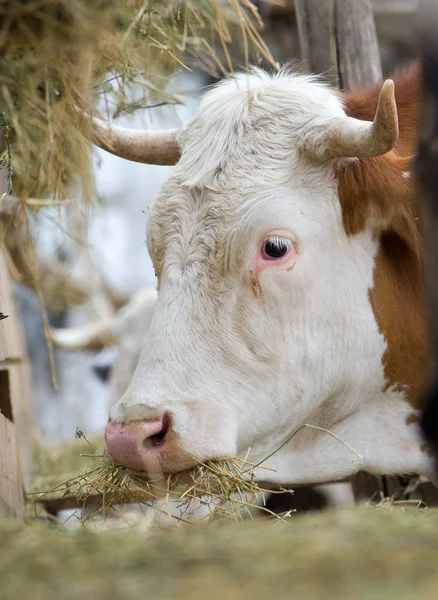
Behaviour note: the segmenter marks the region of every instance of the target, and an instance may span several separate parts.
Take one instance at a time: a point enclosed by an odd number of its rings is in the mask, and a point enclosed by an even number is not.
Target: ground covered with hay
[[[8,522],[0,525],[0,575],[2,600],[30,599],[37,600],[103,599],[122,600],[179,598],[183,600],[216,599],[241,600],[273,597],[277,599],[304,598],[372,600],[411,599],[436,599],[438,586],[438,512],[394,507],[364,508],[333,511],[293,518],[288,525],[278,522],[251,522],[206,528],[187,528],[159,533],[148,539],[137,529],[120,532],[102,529],[97,532],[82,529],[74,532],[40,525],[15,526]]]

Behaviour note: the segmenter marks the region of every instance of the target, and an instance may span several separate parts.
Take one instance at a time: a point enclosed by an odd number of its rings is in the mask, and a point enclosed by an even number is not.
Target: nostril
[[[170,423],[170,418],[166,413],[163,418],[162,423],[161,430],[155,434],[150,436],[144,440],[143,444],[146,449],[159,446],[163,444],[165,440],[165,437],[169,429]]]

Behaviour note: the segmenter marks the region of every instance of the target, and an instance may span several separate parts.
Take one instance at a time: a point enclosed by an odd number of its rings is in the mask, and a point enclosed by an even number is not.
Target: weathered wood
[[[103,500],[101,495],[96,494],[92,494],[84,500],[79,500],[76,496],[70,495],[60,498],[43,498],[39,501],[44,507],[47,513],[56,517],[59,511],[76,509],[80,512],[81,510],[92,509],[97,512],[103,509]]]
[[[16,307],[13,287],[9,277],[7,265],[3,253],[0,249],[0,312],[8,316],[0,321],[0,388],[7,385],[12,414],[17,438],[19,446],[23,480],[27,488],[30,482],[30,473],[32,468],[33,438],[33,419],[30,402],[31,394],[31,379],[24,338],[19,321],[19,317]],[[4,396],[6,393],[5,388],[3,388]]]
[[[25,358],[24,341],[22,333],[18,324],[19,322],[15,302],[14,292],[9,279],[8,271],[3,252],[0,251],[0,312],[8,317],[0,321],[0,361],[21,359]]]
[[[378,81],[382,78],[382,70],[373,12],[370,0],[335,0],[336,43],[338,51],[338,67],[340,75],[340,81],[342,89],[350,89],[364,87]]]
[[[32,387],[31,384],[31,368],[28,360],[22,360],[8,365],[9,385],[14,425],[18,444],[22,478],[25,490],[28,490],[30,486],[34,464],[34,452],[36,440],[36,435],[34,423],[34,419],[31,404]],[[2,367],[2,363],[0,363],[0,374]]]
[[[0,311],[6,318],[0,319],[0,517],[13,516],[22,518],[23,514],[24,487],[30,484],[33,455],[33,423],[30,404],[31,391],[29,366],[26,353],[24,338],[20,327],[18,314],[16,309],[14,292],[9,276],[7,265],[2,251],[0,249]]]
[[[410,14],[414,13],[418,10],[419,4],[419,0],[372,0],[372,7],[375,14]]]
[[[32,421],[29,409],[30,386],[29,382],[28,365],[24,362],[1,361],[0,366],[0,518],[13,516],[21,518],[23,515],[25,486],[30,485],[33,456]]]
[[[332,85],[337,86],[339,81],[336,53],[336,47],[334,31],[334,0],[295,0],[295,6],[300,48],[300,56],[309,71],[323,75]]]
[[[412,15],[418,11],[419,4],[419,0],[372,0],[372,7],[375,15]],[[287,17],[295,12],[295,7],[292,0],[286,0],[279,4],[275,4],[261,3],[260,10],[263,20],[266,21],[273,16],[276,17]]]
[[[332,85],[347,89],[367,86],[381,79],[382,75],[381,63],[371,0],[295,0],[295,6],[300,46],[300,57],[310,71],[323,75]]]
[[[0,518],[11,517],[22,518],[24,513],[24,496],[23,483],[21,477],[21,466],[19,460],[17,438],[14,423],[0,412]],[[6,405],[6,399],[0,395],[0,404]],[[0,389],[0,394],[4,391]]]

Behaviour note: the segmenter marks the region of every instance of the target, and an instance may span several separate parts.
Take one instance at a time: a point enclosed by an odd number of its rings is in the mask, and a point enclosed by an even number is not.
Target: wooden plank
[[[389,15],[398,14],[411,14],[416,12],[419,8],[419,0],[372,0],[372,6],[373,10],[376,15],[381,14]]]
[[[11,283],[3,251],[0,250],[0,312],[8,317],[0,320],[0,361],[26,358],[25,345],[23,335],[19,325],[19,319],[15,303],[15,299],[13,287]]]
[[[382,71],[380,55],[375,26],[371,0],[335,0],[335,15],[340,81],[342,89],[350,89],[364,87],[374,83],[382,79]]]
[[[36,439],[36,435],[33,416],[30,402],[31,394],[31,375],[29,361],[20,361],[22,362],[13,363],[8,366],[10,397],[12,408],[13,419],[16,431],[23,482],[25,490],[28,490],[31,482],[34,465],[34,452]],[[2,364],[0,362],[0,381],[1,383]]]
[[[0,518],[10,517],[23,518],[24,512],[24,495],[21,474],[21,468],[18,453],[18,447],[14,423],[2,414],[0,414]]]
[[[10,279],[4,254],[0,249],[0,311],[8,317],[0,320],[0,409],[3,422],[3,429],[0,434],[0,468],[3,473],[7,473],[8,478],[13,476],[15,481],[19,479],[19,491],[13,489],[13,483],[8,487],[3,476],[0,485],[0,495],[3,507],[0,511],[0,515],[7,516],[13,512],[17,514],[22,512],[20,498],[23,492],[23,485],[30,486],[33,455],[33,422],[30,405],[31,389],[29,365],[26,356],[26,349],[17,311],[13,286]]]
[[[103,504],[101,495],[96,494],[92,494],[84,500],[79,500],[76,496],[70,495],[60,498],[43,498],[39,501],[44,507],[47,512],[53,516],[57,516],[57,513],[62,510],[72,510],[76,509],[79,511],[89,508],[94,510],[92,512],[102,510]]]
[[[372,0],[372,5],[373,11],[376,16],[384,15],[385,16],[401,16],[408,17],[418,12],[420,4],[420,0]],[[283,0],[283,4],[261,4],[261,16],[267,26],[269,26],[269,18],[287,18],[292,16],[297,11],[292,0]],[[357,0],[360,2],[363,0]]]
[[[295,6],[300,47],[300,56],[310,71],[323,75],[330,84],[346,89],[358,87],[364,87],[382,79],[382,69],[371,0],[304,0],[295,0]]]
[[[323,75],[332,85],[337,86],[339,81],[336,53],[336,47],[334,31],[334,0],[295,0],[295,6],[300,48],[300,56],[306,65],[309,71]]]

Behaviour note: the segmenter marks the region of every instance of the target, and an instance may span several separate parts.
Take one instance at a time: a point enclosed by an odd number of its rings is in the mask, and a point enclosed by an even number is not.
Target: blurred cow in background
[[[115,314],[103,319],[76,327],[61,329],[53,329],[51,334],[53,342],[57,347],[70,351],[101,351],[91,362],[93,371],[101,382],[109,384],[109,393],[108,408],[114,404],[126,390],[132,377],[145,341],[145,331],[147,339],[147,330],[152,317],[157,298],[157,294],[154,288],[143,288],[133,294],[132,298]]]

